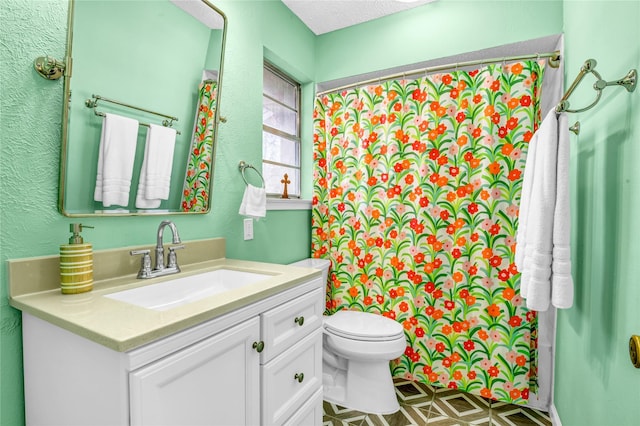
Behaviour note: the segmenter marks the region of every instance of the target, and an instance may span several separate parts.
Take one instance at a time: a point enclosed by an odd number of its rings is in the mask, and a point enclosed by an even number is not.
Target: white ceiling
[[[413,8],[436,0],[314,0],[282,0],[285,5],[295,14],[317,35],[354,25]]]
[[[169,0],[176,6],[188,13],[208,27],[215,30],[224,28],[224,20],[220,14],[219,14],[205,3],[199,0]]]

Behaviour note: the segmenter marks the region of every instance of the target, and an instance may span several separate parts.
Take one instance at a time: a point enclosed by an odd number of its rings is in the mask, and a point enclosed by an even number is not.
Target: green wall
[[[317,55],[317,79],[321,82],[383,69],[430,60],[546,36],[562,32],[562,0],[518,0],[508,1],[440,0],[427,5],[348,28],[318,36]]]
[[[564,426],[637,425],[640,421],[640,370],[633,367],[628,356],[628,341],[631,334],[640,334],[640,286],[640,263],[637,259],[640,251],[638,215],[640,204],[640,178],[637,164],[640,157],[640,90],[630,94],[622,88],[606,88],[599,104],[590,111],[570,115],[570,123],[579,120],[582,126],[581,135],[572,137],[572,221],[573,267],[576,292],[574,308],[559,312],[558,318],[555,381],[555,404]],[[565,61],[566,82],[570,85],[586,58],[595,58],[598,62],[596,69],[605,80],[615,80],[623,76],[632,68],[640,68],[640,1],[564,1]],[[570,101],[576,107],[587,106],[593,99],[592,76],[588,76]]]
[[[17,426],[24,423],[20,313],[8,305],[6,259],[58,254],[58,246],[68,240],[68,223],[77,221],[62,216],[56,211],[62,101],[62,81],[45,81],[33,71],[33,60],[44,53],[63,59],[67,25],[67,2],[63,0],[1,0],[0,5],[1,38],[0,43],[0,62],[6,67],[0,75],[0,269],[0,425]],[[310,246],[310,211],[270,211],[266,218],[254,223],[254,240],[244,242],[242,238],[242,218],[237,213],[244,188],[237,166],[242,159],[259,167],[261,161],[262,79],[263,48],[267,48],[280,58],[282,66],[292,65],[295,76],[310,85],[315,69],[314,47],[316,38],[281,2],[256,2],[214,1],[227,15],[229,24],[220,113],[229,119],[220,129],[214,181],[212,213],[205,215],[171,216],[184,240],[222,236],[227,238],[227,256],[235,258],[285,263],[309,256]],[[86,239],[99,249],[136,245],[154,245],[157,226],[164,217],[122,217],[82,218],[81,222],[97,227],[84,233]],[[303,135],[304,153],[311,155],[311,97],[307,97],[307,132]]]
[[[220,127],[211,214],[173,217],[184,240],[221,236],[227,238],[229,257],[274,262],[289,262],[309,255],[309,211],[269,212],[267,218],[254,223],[255,239],[242,241],[242,219],[237,213],[244,186],[236,166],[241,159],[258,166],[261,160],[262,64],[263,55],[300,80],[307,92],[303,97],[303,166],[310,164],[312,83],[539,37],[566,31],[567,75],[571,80],[584,59],[595,56],[605,78],[618,78],[631,67],[638,67],[640,12],[638,2],[522,1],[475,1],[445,0],[355,27],[316,37],[278,1],[214,1],[227,15],[229,23],[220,112],[229,120]],[[630,334],[640,332],[638,309],[640,291],[633,281],[640,271],[632,255],[639,250],[632,219],[640,207],[638,176],[632,172],[640,150],[638,91],[631,97],[620,89],[607,89],[602,102],[594,111],[581,115],[584,132],[574,143],[572,171],[574,187],[574,257],[577,292],[576,308],[559,314],[556,403],[564,425],[632,424],[631,414],[640,404],[637,388],[640,372],[631,368],[625,348]],[[1,0],[0,11],[3,33],[0,42],[0,61],[6,68],[0,75],[0,322],[0,424],[13,426],[23,424],[22,366],[19,313],[7,305],[5,259],[56,254],[60,243],[66,242],[69,220],[56,211],[61,116],[62,82],[45,81],[33,72],[32,60],[43,53],[63,58],[66,27],[66,0]],[[97,227],[84,235],[98,249],[153,243],[159,217],[105,218],[81,220]],[[310,179],[303,185],[303,195],[310,195]]]

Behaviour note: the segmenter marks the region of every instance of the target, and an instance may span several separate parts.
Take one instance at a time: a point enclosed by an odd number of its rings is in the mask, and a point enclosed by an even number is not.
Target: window
[[[262,166],[267,195],[280,196],[283,192],[283,184],[284,174],[288,174],[288,193],[290,197],[300,198],[300,85],[296,82],[279,71],[272,65],[265,61],[263,77],[263,162]]]

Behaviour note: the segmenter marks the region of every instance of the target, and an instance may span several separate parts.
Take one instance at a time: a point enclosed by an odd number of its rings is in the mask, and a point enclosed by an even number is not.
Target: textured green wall
[[[20,324],[19,312],[8,306],[5,259],[57,254],[59,245],[67,240],[69,219],[60,215],[56,209],[62,102],[62,81],[53,82],[44,80],[33,71],[33,59],[43,54],[64,58],[67,17],[67,1],[1,0],[0,7],[2,34],[0,41],[0,61],[6,69],[0,74],[0,179],[0,333],[0,425],[15,426],[24,424]],[[309,232],[310,215],[308,211],[269,212],[267,218],[254,223],[254,241],[242,241],[242,218],[237,213],[245,186],[236,167],[241,159],[259,166],[261,161],[262,77],[262,60],[265,47],[295,69],[296,76],[309,83],[314,73],[314,35],[280,2],[257,2],[215,1],[228,16],[229,25],[220,113],[229,119],[220,129],[213,195],[213,209],[209,215],[172,216],[184,240],[222,236],[227,238],[228,257],[275,262],[288,262],[309,256],[310,243]],[[97,229],[85,231],[85,238],[97,249],[143,244],[154,245],[156,227],[164,217],[84,218],[82,223],[94,225]],[[303,138],[306,154],[311,155],[310,126]],[[308,97],[306,108],[309,121],[311,101]]]
[[[261,157],[261,90],[263,54],[287,70],[310,88],[313,81],[321,81],[558,33],[563,27],[563,6],[561,1],[471,1],[445,0],[367,24],[316,37],[277,1],[215,1],[227,15],[229,23],[221,112],[229,121],[220,128],[212,214],[173,217],[184,239],[226,236],[229,257],[286,263],[309,255],[309,212],[269,212],[267,219],[254,223],[255,240],[242,242],[242,218],[236,214],[244,186],[236,167],[240,159],[259,166]],[[640,292],[634,282],[640,271],[632,256],[639,249],[632,214],[640,208],[638,177],[633,168],[640,149],[638,92],[631,96],[618,89],[607,89],[603,102],[592,112],[580,116],[584,129],[573,151],[575,276],[578,289],[575,309],[560,313],[556,401],[564,425],[630,424],[640,402],[636,389],[640,374],[627,362],[626,343],[630,334],[640,332],[638,310]],[[23,409],[20,322],[18,313],[7,305],[5,259],[54,254],[67,237],[69,220],[56,212],[62,83],[45,81],[32,71],[32,59],[44,53],[62,58],[66,27],[66,1],[3,0],[0,4],[2,31],[0,61],[6,68],[0,75],[0,366],[0,425],[22,425]],[[639,64],[639,2],[596,2],[564,1],[564,14],[567,48],[567,76],[572,79],[584,58],[595,57],[605,78],[615,78]],[[97,249],[152,243],[159,217],[107,218],[82,220],[97,227],[85,234]],[[313,97],[307,94],[302,100],[306,112],[303,124],[304,164],[309,162],[311,134],[310,113]],[[310,182],[302,190],[309,196]]]
[[[562,0],[514,0],[510,1],[466,0],[441,0],[434,3],[352,27],[318,36],[317,55],[317,81],[327,81],[348,76],[464,53],[560,33],[562,29]]]
[[[640,224],[637,220],[640,204],[640,177],[637,170],[640,157],[640,90],[630,94],[623,88],[606,88],[599,104],[588,112],[570,115],[570,123],[580,119],[582,126],[581,135],[572,137],[572,222],[573,266],[576,294],[574,307],[558,314],[555,387],[555,403],[564,426],[638,425],[640,409],[640,370],[633,368],[628,355],[628,339],[633,334],[640,334],[640,265],[638,261]],[[640,1],[564,1],[565,62],[566,81],[570,85],[587,57],[598,60],[597,69],[605,80],[615,80],[626,74],[630,68],[640,68]],[[587,106],[593,99],[592,76],[588,76],[571,101],[575,107]]]

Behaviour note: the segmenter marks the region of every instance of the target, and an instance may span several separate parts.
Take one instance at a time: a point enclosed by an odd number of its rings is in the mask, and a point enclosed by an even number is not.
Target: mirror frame
[[[69,0],[65,62],[67,66],[64,73],[63,94],[63,108],[61,144],[59,161],[58,194],[58,212],[67,217],[118,216],[143,216],[176,215],[208,214],[211,210],[213,187],[213,179],[215,171],[215,164],[219,126],[221,121],[220,114],[220,100],[221,96],[228,21],[226,15],[208,0],[199,0],[221,16],[223,20],[222,44],[220,56],[220,69],[218,75],[217,102],[214,120],[215,131],[213,137],[211,173],[209,177],[208,200],[207,210],[202,211],[188,212],[180,211],[136,212],[92,213],[71,213],[65,210],[64,206],[67,165],[68,136],[69,114],[71,95],[70,86],[72,74],[72,66],[73,24],[75,4],[75,0]]]

